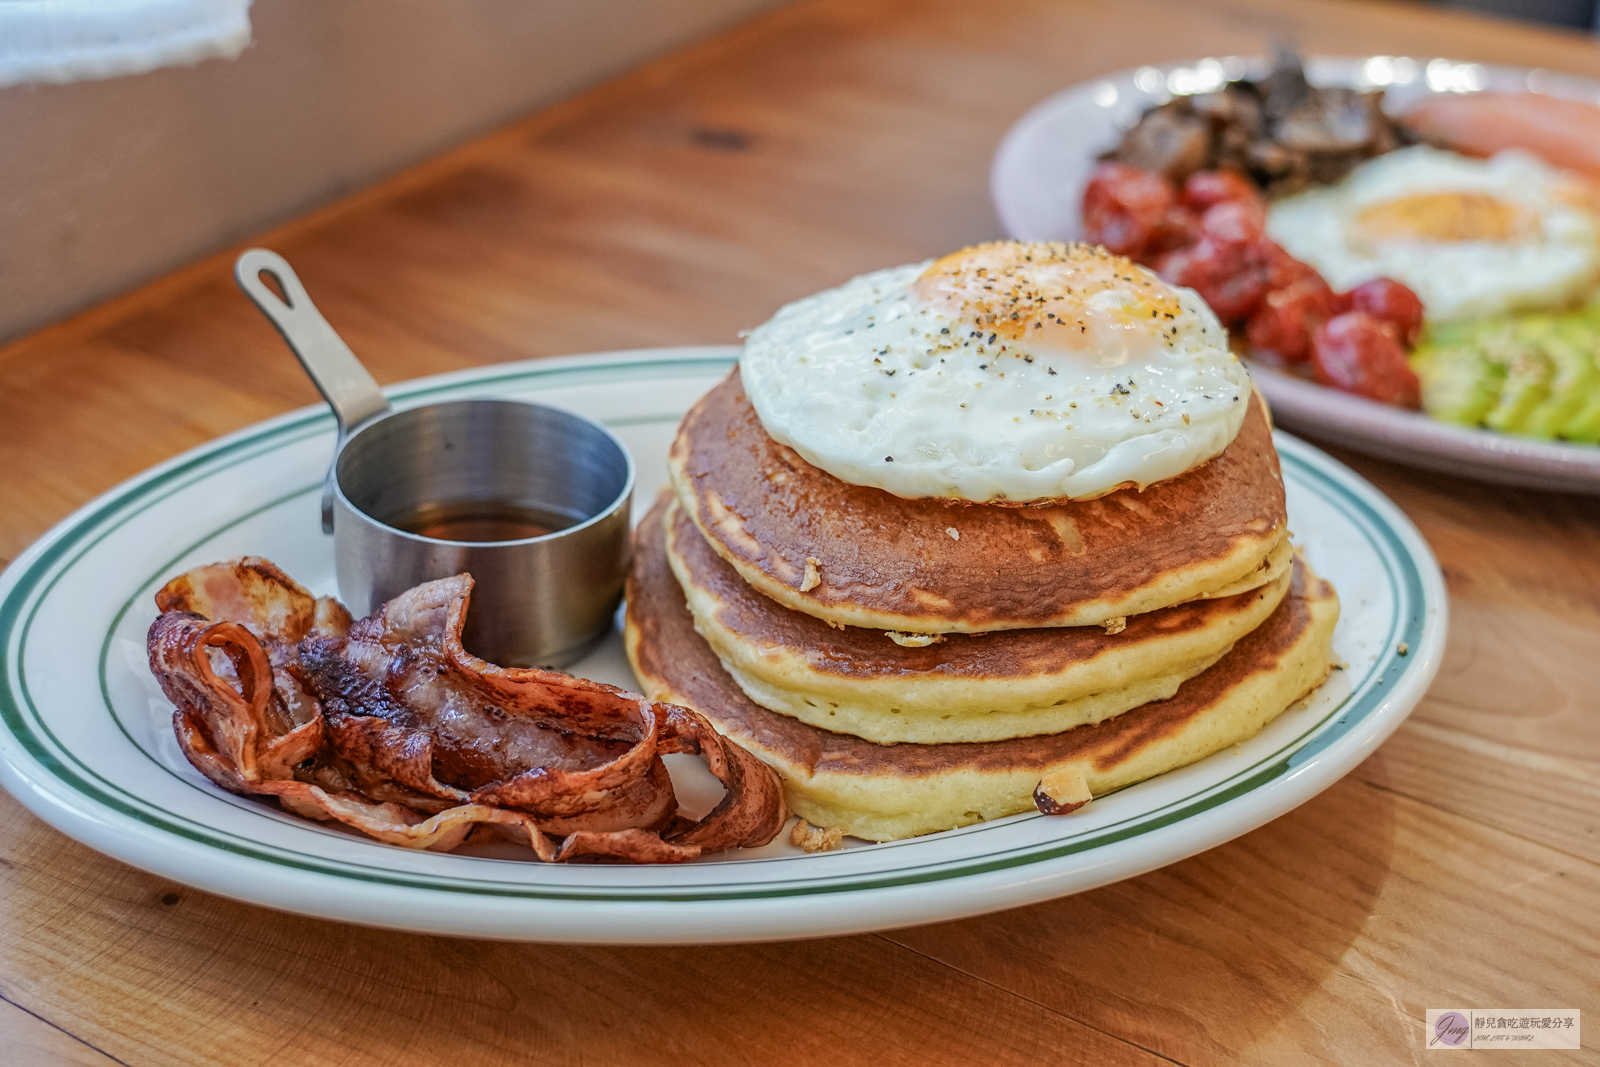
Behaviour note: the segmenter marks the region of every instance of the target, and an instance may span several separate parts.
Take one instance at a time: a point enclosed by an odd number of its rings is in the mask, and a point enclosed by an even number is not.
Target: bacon
[[[162,589],[148,643],[151,669],[175,707],[174,728],[185,757],[212,782],[234,793],[277,797],[284,808],[312,818],[336,821],[394,845],[444,851],[458,847],[476,827],[493,827],[549,862],[600,854],[643,862],[678,862],[723,849],[764,845],[776,836],[789,815],[773,770],[719,734],[695,712],[552,670],[499,668],[468,653],[460,642],[473,584],[468,574],[417,586],[357,623],[332,599],[316,600],[268,561],[247,557],[187,572]],[[698,754],[726,788],[722,802],[698,822],[681,817],[662,756],[674,752]]]

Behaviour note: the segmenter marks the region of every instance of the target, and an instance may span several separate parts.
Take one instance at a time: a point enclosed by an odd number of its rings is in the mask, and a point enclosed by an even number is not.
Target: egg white
[[[1128,263],[1129,278],[1177,299],[1181,313],[1123,325],[1117,345],[1087,354],[976,330],[971,320],[931,309],[912,290],[932,261],[875,272],[788,305],[748,335],[740,365],[743,387],[769,435],[837,478],[910,498],[936,497],[977,502],[1024,502],[1097,496],[1127,484],[1143,486],[1183,473],[1221,452],[1239,431],[1252,387],[1242,366],[1228,349],[1226,330],[1196,293],[1166,284]],[[1127,294],[1109,290],[1089,299],[1090,308],[1114,309]]]
[[[1594,217],[1561,197],[1571,179],[1526,152],[1507,151],[1485,161],[1425,146],[1414,146],[1363,163],[1342,182],[1278,201],[1269,210],[1267,233],[1295,257],[1315,267],[1334,288],[1342,291],[1379,276],[1401,281],[1418,294],[1429,320],[1446,321],[1568,303],[1593,284],[1600,260]],[[1526,234],[1511,240],[1426,240],[1395,237],[1377,240],[1361,234],[1355,219],[1366,209],[1417,194],[1456,191],[1483,193],[1523,209],[1536,223]]]

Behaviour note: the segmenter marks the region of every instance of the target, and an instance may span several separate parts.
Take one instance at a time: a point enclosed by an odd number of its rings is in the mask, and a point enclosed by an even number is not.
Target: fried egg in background
[[[1339,184],[1302,193],[1270,206],[1267,234],[1295,257],[1315,267],[1336,290],[1345,290],[1375,277],[1390,277],[1416,291],[1430,320],[1443,321],[1481,317],[1516,310],[1564,305],[1582,295],[1594,282],[1600,263],[1600,235],[1593,216],[1577,204],[1583,188],[1575,178],[1522,151],[1504,151],[1485,161],[1425,146],[1414,146],[1363,163]]]
[[[1223,451],[1242,425],[1252,385],[1229,346],[1227,331],[1196,293],[1168,285],[1152,272],[1101,249],[1057,243],[993,242],[930,261],[872,273],[788,305],[748,335],[740,366],[743,386],[767,433],[834,477],[904,496],[1015,503],[1098,496],[1129,484],[1143,486],[1181,474]]]

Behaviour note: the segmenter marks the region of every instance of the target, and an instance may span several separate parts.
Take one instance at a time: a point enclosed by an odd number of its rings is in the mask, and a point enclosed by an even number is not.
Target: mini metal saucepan
[[[338,419],[338,440],[324,486],[321,524],[334,537],[340,597],[360,615],[419,583],[470,571],[476,582],[463,639],[469,651],[499,664],[560,666],[578,659],[608,631],[625,580],[630,546],[630,505],[635,476],[632,458],[621,442],[599,423],[561,410],[527,402],[487,399],[452,400],[399,410],[392,408],[375,381],[315,307],[288,262],[272,251],[252,248],[236,260],[235,276],[243,290],[278,329]],[[271,276],[282,293],[274,292],[262,275]]]

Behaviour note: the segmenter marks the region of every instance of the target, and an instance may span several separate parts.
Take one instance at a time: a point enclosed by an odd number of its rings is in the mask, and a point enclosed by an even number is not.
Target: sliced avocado
[[[1422,336],[1419,340],[1419,346],[1437,346],[1452,347],[1473,341],[1479,333],[1485,329],[1486,323],[1492,324],[1498,320],[1469,319],[1452,321],[1444,323],[1426,322]]]
[[[1505,366],[1490,361],[1484,348],[1466,337],[1451,343],[1424,343],[1412,353],[1411,364],[1420,381],[1422,404],[1425,413],[1436,420],[1471,426],[1480,425],[1488,412],[1495,407],[1506,377]]]
[[[1552,439],[1566,434],[1570,423],[1600,389],[1600,369],[1594,357],[1600,338],[1593,327],[1578,316],[1530,316],[1521,323],[1522,332],[1549,360],[1552,370],[1548,385],[1548,397],[1528,414],[1521,432],[1542,439]]]
[[[1570,417],[1560,435],[1570,440],[1582,439],[1592,442],[1600,437],[1600,304],[1593,305],[1594,315],[1574,315],[1568,317],[1567,336],[1585,352],[1591,363],[1592,373],[1587,383],[1584,401]],[[1575,433],[1584,435],[1581,439]]]
[[[1498,400],[1483,418],[1484,425],[1501,432],[1522,433],[1531,414],[1549,397],[1554,368],[1551,360],[1514,320],[1480,334],[1480,343],[1490,361],[1505,368],[1505,376]]]
[[[1579,443],[1600,444],[1600,393],[1596,393],[1588,402],[1569,422],[1564,436],[1567,440]]]
[[[1592,318],[1585,316],[1581,323],[1593,372],[1584,401],[1568,419],[1562,434],[1567,440],[1582,443],[1600,443],[1600,314]]]

